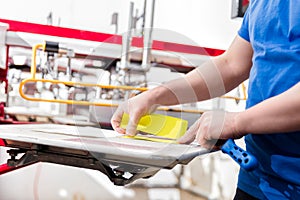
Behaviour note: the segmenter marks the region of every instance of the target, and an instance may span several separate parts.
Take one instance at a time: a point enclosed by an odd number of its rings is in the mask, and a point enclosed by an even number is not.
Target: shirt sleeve
[[[249,31],[249,14],[250,12],[249,11],[250,9],[249,6],[244,16],[242,24],[238,32],[238,35],[247,41],[250,42]]]

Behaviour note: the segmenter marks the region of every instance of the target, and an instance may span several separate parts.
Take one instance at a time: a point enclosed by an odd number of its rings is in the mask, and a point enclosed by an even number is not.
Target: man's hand
[[[202,146],[208,149],[213,148],[216,143],[220,138],[225,140],[231,138],[235,139],[243,137],[243,133],[239,132],[238,126],[237,124],[237,120],[239,113],[220,111],[209,111],[204,113],[203,113],[201,117],[191,126],[184,136],[179,139],[179,143],[190,143],[195,140]]]
[[[120,133],[127,134],[133,137],[136,133],[137,124],[142,116],[152,113],[156,108],[157,106],[153,105],[153,104],[150,97],[147,96],[148,92],[145,92],[141,94],[129,99],[121,104],[119,106],[114,114],[111,119],[111,123],[114,130]],[[120,126],[122,118],[122,117],[124,113],[130,114],[129,115],[129,121],[126,130],[122,129]]]

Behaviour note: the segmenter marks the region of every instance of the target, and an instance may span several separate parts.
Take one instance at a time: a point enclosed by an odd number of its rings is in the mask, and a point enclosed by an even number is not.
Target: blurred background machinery
[[[60,2],[46,1],[44,5],[37,1],[32,0],[24,2],[13,1],[2,4],[0,11],[0,62],[0,124],[53,123],[83,126],[93,126],[110,129],[110,119],[117,105],[124,100],[162,83],[176,78],[190,71],[212,57],[222,54],[233,38],[239,26],[248,1],[224,0],[199,1],[191,0],[187,2],[177,1],[168,2],[151,0],[129,2],[116,0],[112,1],[68,1]],[[0,193],[9,199],[18,198],[8,183],[13,182],[22,190],[22,199],[48,199],[88,199],[94,199],[101,194],[104,199],[191,199],[182,197],[182,191],[190,191],[184,194],[207,199],[230,199],[234,191],[238,167],[228,158],[218,153],[196,159],[187,166],[179,166],[170,171],[163,170],[155,176],[147,180],[139,180],[125,188],[112,185],[102,174],[93,171],[45,164],[38,164],[25,169],[0,176]],[[229,93],[223,98],[217,98],[210,101],[161,108],[158,112],[187,119],[191,125],[205,110],[221,109],[238,111],[244,109],[244,101],[246,97],[245,83]],[[35,14],[28,15],[24,4],[38,7]],[[6,148],[1,148],[0,160],[3,164],[6,159],[5,154]],[[55,178],[59,174],[66,176],[63,181]],[[7,8],[13,8],[15,14],[10,13]],[[21,188],[26,183],[28,188]],[[134,196],[143,194],[142,198]]]

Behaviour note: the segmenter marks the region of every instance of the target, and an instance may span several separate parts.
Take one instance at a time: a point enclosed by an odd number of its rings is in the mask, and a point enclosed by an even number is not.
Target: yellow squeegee
[[[154,141],[159,142],[176,143],[177,139],[184,135],[186,131],[188,126],[188,122],[187,121],[182,119],[164,115],[156,114],[150,114],[142,117],[139,122],[137,126],[137,129],[140,133],[135,136],[133,136],[134,139],[138,139]],[[127,125],[129,121],[129,115],[125,113],[124,113],[122,117],[121,123],[120,127],[126,129]],[[125,136],[128,137],[130,136]]]

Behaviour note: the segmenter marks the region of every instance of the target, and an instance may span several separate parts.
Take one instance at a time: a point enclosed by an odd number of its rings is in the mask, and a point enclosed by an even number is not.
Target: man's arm
[[[112,125],[115,130],[122,133],[126,131],[120,128],[120,122],[125,111],[131,117],[127,126],[126,133],[130,135],[134,135],[136,131],[136,127],[139,120],[143,115],[150,113],[159,105],[172,105],[198,101],[204,100],[220,96],[231,90],[237,86],[243,81],[248,78],[250,69],[252,65],[252,57],[253,51],[250,43],[238,36],[237,36],[227,51],[223,54],[205,63],[181,78],[169,82],[129,99],[129,100],[120,105],[113,116],[111,120]]]
[[[250,43],[237,36],[227,51],[220,56],[213,58],[192,71],[182,78],[173,80],[144,94],[152,97],[154,104],[163,105],[171,105],[206,100],[223,95],[238,86],[242,82],[248,78],[251,66],[252,66],[252,57],[253,51]]]

